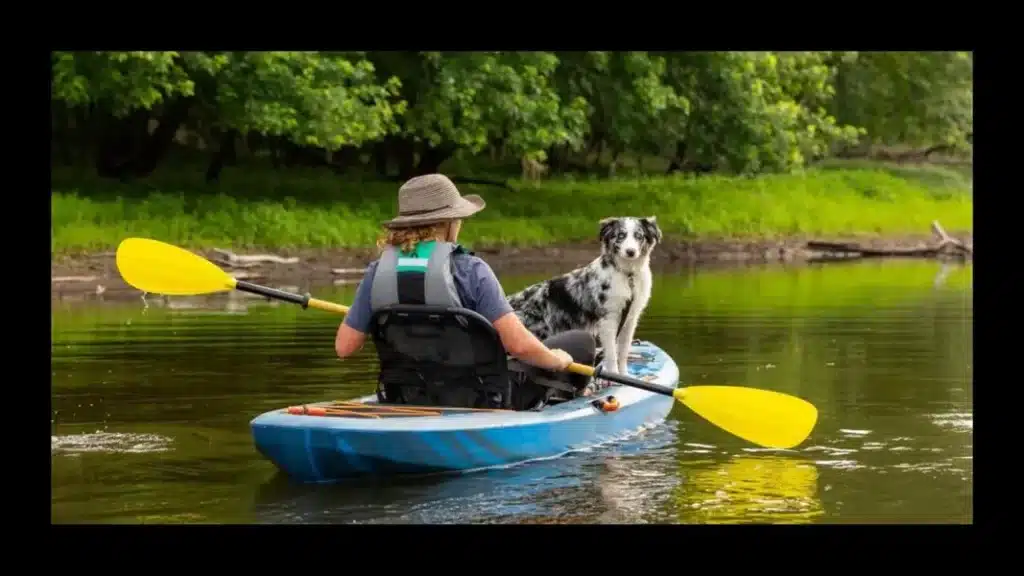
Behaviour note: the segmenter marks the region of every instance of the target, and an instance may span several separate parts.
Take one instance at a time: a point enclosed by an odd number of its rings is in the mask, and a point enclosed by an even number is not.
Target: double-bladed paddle
[[[744,387],[707,385],[672,388],[615,373],[609,373],[588,365],[572,363],[567,371],[599,378],[674,398],[711,423],[747,441],[770,448],[792,448],[807,439],[817,420],[817,410],[812,404],[798,397],[772,391]],[[156,240],[143,238],[128,238],[121,242],[116,252],[116,261],[119,272],[128,284],[145,292],[168,295],[197,295],[239,290],[282,301],[342,314],[348,313],[349,308],[343,305],[258,285],[234,278],[210,261],[185,249]]]

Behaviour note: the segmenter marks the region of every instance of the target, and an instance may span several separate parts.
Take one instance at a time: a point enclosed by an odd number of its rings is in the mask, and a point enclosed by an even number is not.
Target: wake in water
[[[111,433],[98,431],[94,433],[89,433],[51,436],[51,453],[68,453],[72,454],[96,452],[109,453],[141,453],[164,452],[169,450],[174,439],[156,434],[126,433]]]

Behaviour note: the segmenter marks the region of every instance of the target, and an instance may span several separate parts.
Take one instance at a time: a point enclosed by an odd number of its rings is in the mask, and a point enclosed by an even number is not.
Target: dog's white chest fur
[[[602,293],[607,295],[604,304],[604,313],[591,328],[603,351],[605,368],[624,374],[627,370],[628,354],[638,322],[650,299],[652,278],[646,259],[635,268],[615,269],[601,268],[599,262],[595,264],[602,273],[596,275],[608,289]]]
[[[606,300],[602,303],[608,312],[622,311],[635,300],[640,292],[641,282],[641,272],[627,273],[617,270],[611,270],[601,267],[600,263],[591,263],[592,268],[595,272],[596,286],[588,286],[584,289],[589,292],[598,291],[599,296],[603,295]],[[608,289],[603,289],[605,285]]]

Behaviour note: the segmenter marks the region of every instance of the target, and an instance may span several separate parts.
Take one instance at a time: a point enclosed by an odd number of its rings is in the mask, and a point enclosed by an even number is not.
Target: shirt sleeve
[[[344,324],[364,334],[369,332],[369,323],[372,315],[371,300],[371,292],[373,276],[376,269],[377,261],[369,264],[357,289],[349,310],[344,319]]]
[[[492,323],[513,310],[508,302],[503,288],[488,264],[476,257],[473,266],[474,271],[476,311]]]

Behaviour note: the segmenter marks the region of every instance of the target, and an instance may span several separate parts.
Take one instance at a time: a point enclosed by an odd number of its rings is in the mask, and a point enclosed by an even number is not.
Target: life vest
[[[404,254],[396,247],[389,246],[381,255],[373,277],[371,293],[371,309],[375,311],[385,306],[396,304],[413,304],[452,307],[463,307],[452,273],[452,254],[466,252],[461,246],[443,241],[427,241],[418,243],[412,254]]]
[[[453,255],[469,252],[458,245],[442,241],[420,242],[410,255],[390,246],[382,253],[373,276],[370,305],[376,319],[371,328],[380,364],[377,392],[379,401],[389,403],[478,408],[525,408],[514,394],[522,379],[517,368],[515,382],[511,379],[505,351],[493,327],[483,317],[473,320],[451,309],[465,309],[452,275]],[[444,312],[390,314],[379,312],[384,308],[398,304],[435,306],[450,309]],[[539,385],[573,392],[571,385],[535,377]],[[550,396],[544,388],[540,393],[546,398]]]
[[[505,369],[504,352],[496,338],[493,342],[482,336],[481,327],[468,324],[451,309],[464,309],[452,275],[453,255],[466,252],[457,245],[442,241],[420,242],[410,255],[390,246],[381,254],[373,277],[370,306],[376,320],[371,326],[381,367],[378,379],[378,398],[381,402],[458,407],[499,407],[508,402],[510,386]],[[420,315],[379,313],[390,305],[421,305],[444,308],[450,312]]]

